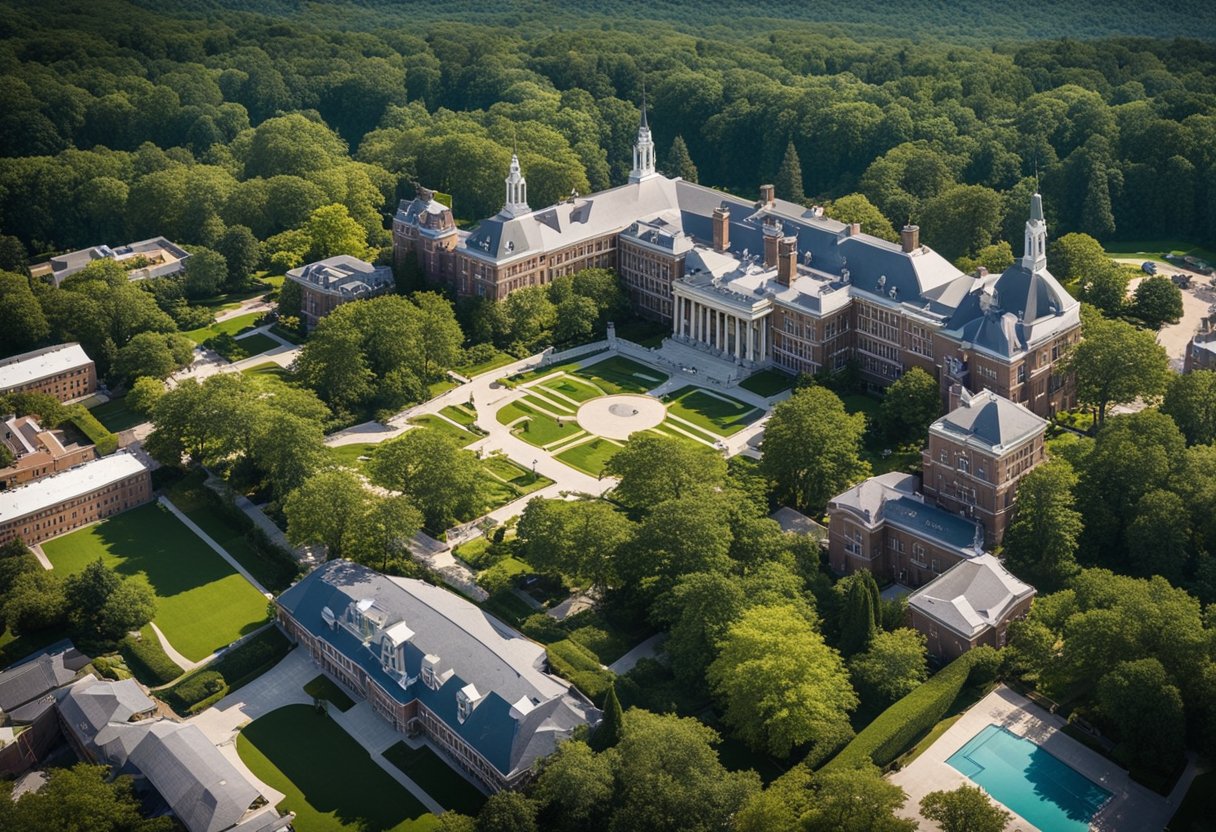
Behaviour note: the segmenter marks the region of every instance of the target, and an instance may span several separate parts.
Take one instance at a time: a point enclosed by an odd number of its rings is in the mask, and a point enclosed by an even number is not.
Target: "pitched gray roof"
[[[870,528],[875,528],[881,523],[889,523],[924,538],[956,550],[968,557],[973,557],[982,551],[976,547],[982,540],[982,529],[977,523],[925,502],[919,493],[920,481],[919,476],[897,472],[890,472],[883,475],[872,477],[836,496],[830,502],[829,506],[846,510]]]
[[[770,518],[776,521],[785,532],[801,534],[807,534],[818,540],[824,540],[827,536],[827,530],[824,526],[807,516],[790,507],[781,507],[770,514]]]
[[[996,451],[1009,447],[1046,430],[1047,421],[1028,410],[1025,406],[1011,401],[989,390],[973,394],[964,389],[960,406],[936,421],[930,427],[930,431],[946,436],[954,440],[978,444],[988,449]]]
[[[11,713],[20,706],[32,701],[71,681],[79,670],[89,663],[89,658],[80,652],[69,642],[65,641],[47,648],[25,659],[20,663],[0,673],[0,711]]]
[[[995,555],[985,554],[957,564],[907,597],[909,606],[936,620],[943,625],[969,639],[998,624],[1017,603],[1035,594],[1035,588],[1019,580],[1006,570]]]
[[[110,738],[106,730],[112,723],[125,724],[134,716],[155,710],[155,703],[146,696],[135,680],[103,681],[89,675],[69,687],[56,692],[56,696],[63,719],[86,745],[101,746]]]

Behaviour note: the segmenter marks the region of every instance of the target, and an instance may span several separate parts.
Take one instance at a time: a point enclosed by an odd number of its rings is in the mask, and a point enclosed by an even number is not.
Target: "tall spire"
[[[633,152],[633,168],[629,176],[629,183],[636,183],[657,175],[655,168],[655,147],[649,127],[644,85],[640,122]]]
[[[1040,271],[1046,268],[1046,243],[1047,227],[1044,219],[1041,196],[1037,191],[1032,195],[1030,210],[1030,216],[1026,224],[1024,243],[1024,251],[1021,264],[1024,269],[1031,272]]]
[[[514,147],[515,142],[513,138],[513,152],[508,175],[505,180],[506,192],[504,205],[500,214],[509,218],[529,213],[530,209],[527,203],[527,184],[522,172],[517,153]]]

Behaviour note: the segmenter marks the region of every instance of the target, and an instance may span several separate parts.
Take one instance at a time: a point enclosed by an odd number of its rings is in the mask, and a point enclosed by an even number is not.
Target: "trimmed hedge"
[[[69,420],[79,430],[95,445],[98,455],[103,456],[114,453],[118,448],[119,439],[117,435],[109,431],[92,413],[82,406],[78,404],[69,407]]]
[[[883,712],[867,726],[825,766],[824,770],[858,767],[870,762],[882,767],[894,760],[920,736],[941,720],[972,676],[983,677],[990,676],[995,650],[982,646],[965,653]]]
[[[274,625],[232,649],[209,665],[190,674],[175,685],[158,695],[179,714],[192,715],[204,710],[231,692],[265,672],[285,656],[291,648],[290,642]]]
[[[181,676],[184,671],[165,652],[149,626],[145,625],[138,640],[129,635],[121,641],[119,650],[128,668],[138,681],[150,687],[166,684]]]
[[[594,701],[600,702],[615,678],[612,672],[602,667],[595,655],[585,647],[569,639],[562,639],[546,646],[551,671],[571,682]]]

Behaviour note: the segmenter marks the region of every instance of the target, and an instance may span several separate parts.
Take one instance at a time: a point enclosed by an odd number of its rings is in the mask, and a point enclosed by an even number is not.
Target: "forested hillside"
[[[860,191],[896,226],[919,220],[926,240],[953,258],[970,255],[1002,235],[1016,241],[1037,170],[1055,235],[1078,229],[1102,239],[1162,236],[1212,240],[1216,232],[1216,46],[1196,40],[998,40],[996,48],[834,35],[793,19],[764,35],[734,23],[712,3],[699,36],[657,23],[638,35],[635,20],[613,30],[590,19],[577,28],[534,19],[529,26],[503,26],[511,8],[440,22],[438,11],[408,19],[405,7],[358,6],[359,30],[341,28],[314,5],[297,15],[273,3],[274,18],[195,3],[172,14],[108,0],[99,3],[9,4],[4,15],[0,103],[0,223],[30,259],[55,250],[162,234],[186,243],[215,245],[228,226],[248,226],[261,241],[297,227],[318,207],[339,201],[366,230],[371,245],[384,245],[383,216],[418,181],[454,194],[457,216],[468,221],[496,210],[512,141],[517,139],[535,205],[620,182],[627,171],[643,83],[649,91],[656,137],[667,169],[747,194],[774,177],[785,195],[823,201]],[[801,164],[797,181],[778,169],[791,143]],[[674,18],[683,5],[668,2],[650,12]],[[689,157],[669,154],[677,135],[683,138]],[[3,266],[23,256],[9,238]],[[1067,17],[1042,35],[1069,30]]]

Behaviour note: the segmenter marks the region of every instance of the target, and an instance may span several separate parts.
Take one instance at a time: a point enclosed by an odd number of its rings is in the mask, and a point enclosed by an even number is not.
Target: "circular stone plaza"
[[[666,406],[658,399],[643,395],[622,394],[602,397],[585,402],[578,409],[576,417],[579,426],[590,433],[616,440],[627,440],[632,433],[658,426],[667,416]]]

